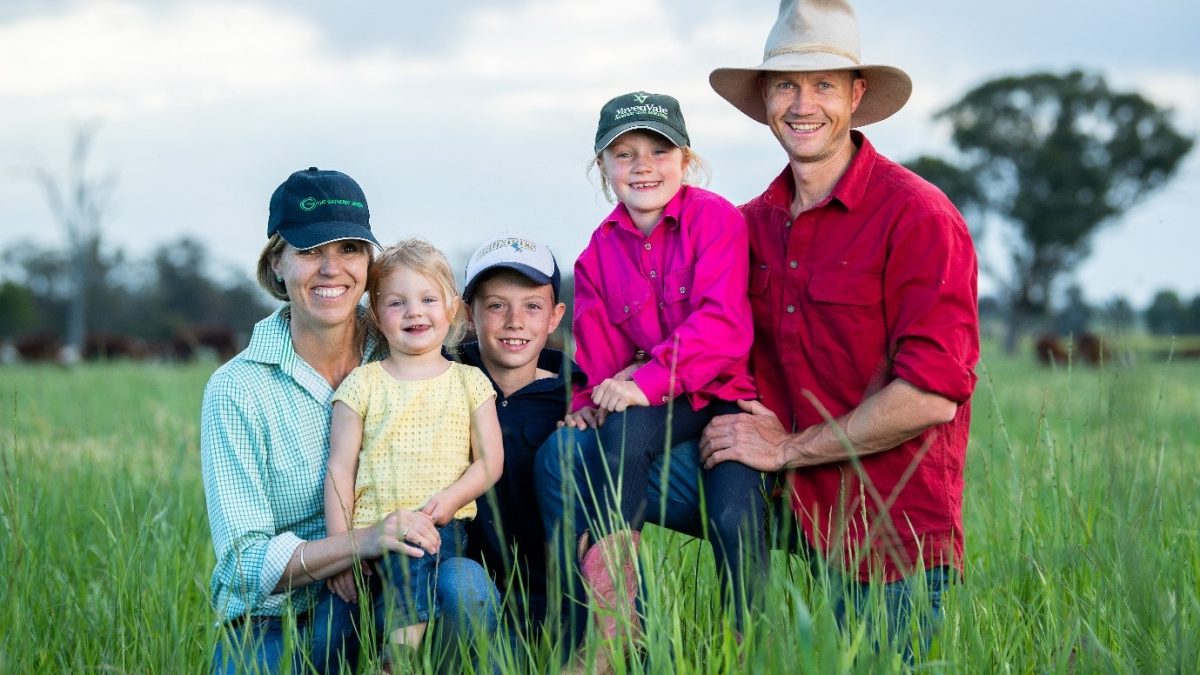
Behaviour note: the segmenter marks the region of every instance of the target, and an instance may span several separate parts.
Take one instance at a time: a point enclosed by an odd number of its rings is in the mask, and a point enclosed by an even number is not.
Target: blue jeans
[[[462,556],[466,547],[465,525],[461,520],[453,520],[446,525],[438,528],[441,543],[437,553],[415,558],[399,553],[387,553],[377,564],[376,568],[386,582],[383,595],[376,598],[376,611],[383,611],[383,620],[389,632],[396,628],[428,621],[439,613],[439,599],[435,594],[435,585],[443,561]]]
[[[285,672],[299,672],[302,664],[303,644],[293,644],[290,663],[285,666],[283,662],[289,639],[284,628],[282,619],[278,617],[251,617],[242,621],[223,625],[220,630],[212,660],[211,671],[214,675],[238,675],[242,673],[260,673],[264,675]],[[296,632],[303,636],[303,629]]]
[[[883,584],[876,590],[872,584],[843,576],[830,567],[829,574],[834,615],[840,627],[846,628],[852,616],[866,623],[867,638],[873,640],[876,651],[885,649],[899,652],[906,663],[912,664],[917,653],[924,654],[928,652],[934,635],[940,626],[942,615],[942,596],[946,588],[953,582],[956,572],[947,565],[929,569],[900,580]],[[917,633],[915,651],[913,636],[914,627]],[[882,619],[886,624],[881,627],[876,624]]]
[[[646,521],[694,536],[710,535],[719,575],[728,582],[723,585],[732,604],[736,626],[741,629],[744,608],[756,600],[758,582],[766,578],[768,559],[764,524],[766,480],[762,473],[735,462],[725,462],[710,470],[700,469],[698,444],[693,440],[664,451],[653,451],[653,442],[628,442],[636,437],[661,441],[666,436],[663,421],[646,414],[647,420],[631,420],[629,415],[611,415],[600,430],[610,429],[606,434],[560,428],[539,449],[535,463],[535,487],[560,585],[565,595],[563,619],[569,635],[577,640],[586,627],[586,598],[577,574],[575,544],[591,521],[608,526],[607,512],[616,507],[637,530]],[[670,430],[694,438],[713,415],[728,411],[688,411],[681,428]],[[598,446],[607,434],[608,442],[635,455],[628,463],[615,452],[604,458]],[[645,434],[630,426],[642,421],[659,427]],[[614,480],[622,481],[622,490],[614,491]],[[618,491],[621,505],[614,504]]]
[[[457,657],[458,641],[494,640],[498,625],[499,595],[491,578],[477,562],[457,555],[466,541],[461,526],[453,528],[454,522],[438,530],[443,538],[439,555],[408,560],[426,561],[425,565],[406,565],[410,571],[426,568],[425,577],[430,584],[425,592],[409,591],[403,575],[404,561],[391,561],[391,576],[404,585],[393,592],[383,578],[390,573],[386,571],[365,578],[374,634],[385,641],[389,629],[406,624],[394,618],[406,616],[393,610],[392,602],[418,596],[433,600],[433,606],[426,606],[427,618],[438,616],[440,624],[433,634],[436,653]],[[360,644],[360,606],[356,603],[347,603],[332,593],[324,593],[313,614],[313,660],[318,672],[355,672]]]

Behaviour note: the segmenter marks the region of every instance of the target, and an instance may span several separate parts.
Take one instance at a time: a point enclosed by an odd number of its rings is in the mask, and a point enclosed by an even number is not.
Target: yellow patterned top
[[[356,475],[353,528],[372,525],[396,509],[416,510],[430,497],[456,481],[471,463],[470,414],[496,393],[486,375],[478,368],[453,362],[443,374],[426,380],[400,381],[391,376],[378,361],[357,368],[348,375],[336,391],[334,401],[342,400],[363,419],[363,438]],[[474,500],[457,511],[454,518],[474,518],[477,508]]]

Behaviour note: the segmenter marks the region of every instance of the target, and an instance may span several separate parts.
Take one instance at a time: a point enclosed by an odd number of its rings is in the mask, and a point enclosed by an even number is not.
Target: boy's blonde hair
[[[455,277],[450,264],[442,252],[426,240],[419,238],[403,239],[396,244],[387,248],[374,260],[367,278],[368,314],[371,322],[378,330],[380,325],[376,309],[380,282],[398,269],[408,268],[433,282],[440,289],[450,325],[444,344],[449,349],[453,349],[466,333],[465,309],[455,285]]]
[[[683,154],[683,160],[687,166],[682,183],[686,185],[694,185],[703,186],[709,182],[711,175],[708,165],[690,146],[679,147]],[[598,171],[601,190],[608,202],[613,203],[617,201],[603,167],[603,154],[607,148],[594,156],[589,163],[587,172],[590,178],[592,171]],[[634,130],[626,133],[644,133],[660,136],[651,131]]]

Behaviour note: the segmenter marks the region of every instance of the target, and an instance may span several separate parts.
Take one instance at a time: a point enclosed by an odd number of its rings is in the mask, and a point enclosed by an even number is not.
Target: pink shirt
[[[575,265],[574,333],[576,341],[576,360],[587,375],[587,386],[575,388],[572,411],[591,404],[592,388],[631,364],[641,350],[648,360],[632,377],[652,405],[662,405],[682,393],[697,411],[714,398],[730,401],[757,397],[749,369],[749,352],[754,335],[748,295],[748,236],[744,219],[731,203],[710,191],[684,185],[666,206],[662,219],[649,236],[642,235],[621,203],[597,229]]]

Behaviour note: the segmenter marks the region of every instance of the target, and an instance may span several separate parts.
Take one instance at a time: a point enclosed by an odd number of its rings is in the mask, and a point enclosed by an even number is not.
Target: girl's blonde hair
[[[704,186],[709,182],[711,175],[708,165],[690,146],[679,147],[683,154],[683,160],[687,166],[682,183],[686,185],[695,185]],[[593,171],[598,172],[601,191],[608,202],[613,203],[617,201],[603,167],[603,156],[604,150],[594,156],[588,164],[587,173],[590,178]],[[642,133],[656,133],[647,131]]]
[[[378,330],[380,326],[376,308],[380,285],[385,278],[399,269],[405,268],[410,269],[433,282],[440,289],[450,325],[444,344],[449,349],[453,349],[466,333],[466,314],[464,305],[456,289],[454,273],[445,255],[428,241],[418,238],[409,238],[387,248],[375,259],[367,278],[368,315],[371,322]]]

